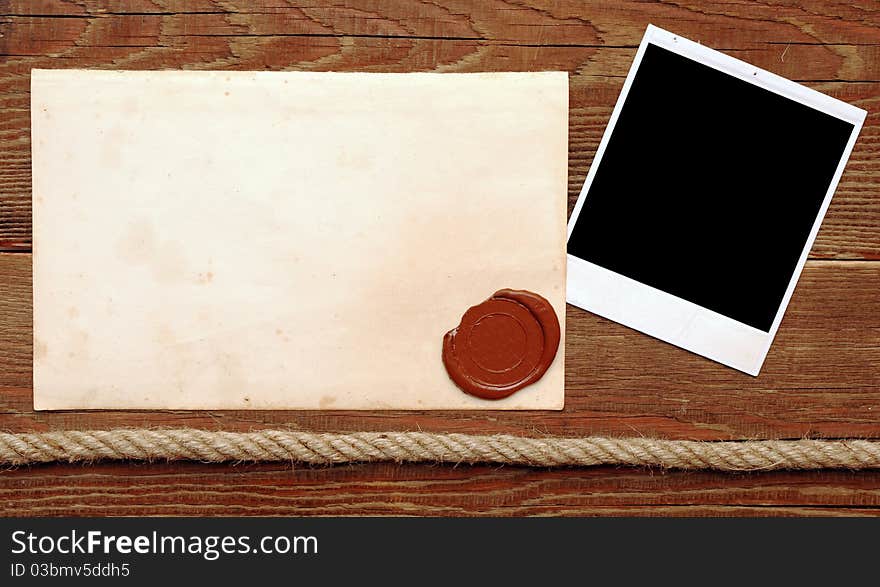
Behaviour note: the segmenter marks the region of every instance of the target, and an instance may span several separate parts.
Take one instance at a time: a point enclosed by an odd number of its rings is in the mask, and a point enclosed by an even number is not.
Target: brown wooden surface
[[[880,5],[874,0],[747,3],[691,0],[674,4],[628,1],[608,3],[512,1],[353,2],[301,3],[285,0],[0,1],[0,252],[0,354],[0,429],[15,431],[165,425],[241,430],[277,425],[312,430],[416,430],[576,435],[603,434],[698,439],[880,437],[880,53]],[[648,21],[870,110],[869,116],[760,378],[749,377],[569,306],[564,412],[493,413],[403,412],[99,412],[33,413],[31,405],[31,352],[29,70],[35,67],[366,70],[401,71],[566,70],[571,73],[570,205],[578,193],[641,36]],[[43,466],[0,472],[0,515],[294,514],[505,515],[848,515],[880,514],[880,472],[834,471],[732,475],[601,468],[586,470],[376,464],[314,469],[278,465],[106,464]]]

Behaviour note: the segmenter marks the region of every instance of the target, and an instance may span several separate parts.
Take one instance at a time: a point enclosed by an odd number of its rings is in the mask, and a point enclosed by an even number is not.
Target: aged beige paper
[[[561,409],[564,399],[564,339],[552,367],[539,382],[495,403],[465,395],[450,381],[441,360],[442,339],[468,309],[502,288],[529,289],[551,300],[564,329],[568,87],[566,73],[392,74],[265,72],[162,72],[34,70],[32,76],[34,283],[34,401],[36,409],[159,408],[202,409]]]

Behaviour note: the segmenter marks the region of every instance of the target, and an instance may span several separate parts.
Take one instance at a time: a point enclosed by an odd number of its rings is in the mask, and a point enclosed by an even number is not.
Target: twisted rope
[[[196,429],[115,429],[106,431],[59,431],[35,433],[0,433],[0,464],[10,466],[63,461],[69,462],[103,460],[190,460],[208,462],[258,462],[285,461],[317,465],[376,461],[458,463],[492,463],[549,467],[610,465],[647,466],[680,469],[710,469],[726,471],[839,468],[857,469],[880,468],[880,441],[862,440],[783,440],[706,442],[644,438],[583,437],[579,438],[452,434],[417,432],[388,432],[320,433],[280,430],[245,432],[208,431]]]

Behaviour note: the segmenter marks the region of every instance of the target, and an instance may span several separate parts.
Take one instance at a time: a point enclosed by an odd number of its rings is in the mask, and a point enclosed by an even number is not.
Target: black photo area
[[[568,243],[568,253],[756,328],[769,332],[853,128],[853,125],[659,47],[648,45]]]

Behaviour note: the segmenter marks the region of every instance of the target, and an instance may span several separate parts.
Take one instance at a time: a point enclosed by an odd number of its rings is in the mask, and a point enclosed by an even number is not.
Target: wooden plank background
[[[570,435],[609,434],[708,440],[819,437],[880,437],[880,4],[874,0],[741,3],[732,1],[608,2],[518,0],[473,2],[466,0],[401,1],[337,0],[316,6],[289,0],[117,0],[0,0],[0,429],[14,431],[166,425],[241,430],[273,426],[312,430],[411,430]],[[29,72],[31,68],[217,69],[423,71],[567,70],[571,83],[569,204],[576,198],[642,34],[649,21],[868,110],[869,115],[761,376],[754,379],[569,306],[566,367],[567,405],[563,412],[494,413],[410,412],[81,412],[33,413],[31,393],[31,200],[29,122]],[[314,468],[274,465],[134,464],[106,463],[91,465],[50,465],[0,472],[0,514],[7,515],[277,515],[281,514],[510,515],[880,515],[880,472],[819,471],[733,475],[606,468],[546,470],[514,467],[398,465],[385,464]]]

